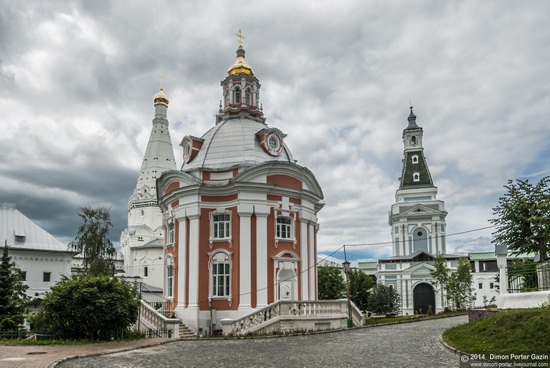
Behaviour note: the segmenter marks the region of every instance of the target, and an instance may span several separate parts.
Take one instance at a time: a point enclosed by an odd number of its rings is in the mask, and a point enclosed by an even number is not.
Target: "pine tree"
[[[4,247],[2,256],[0,262],[0,330],[16,330],[22,327],[25,317],[27,311],[28,297],[25,292],[28,287],[22,280],[21,273],[19,269],[15,263],[11,261],[11,258],[8,253],[8,246],[6,241]]]

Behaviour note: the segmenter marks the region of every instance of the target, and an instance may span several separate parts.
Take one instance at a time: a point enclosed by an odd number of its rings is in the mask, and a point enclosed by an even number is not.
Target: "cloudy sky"
[[[491,250],[491,229],[451,235],[485,227],[508,179],[518,178],[536,180],[550,174],[550,34],[548,1],[342,1],[192,1],[1,1],[0,12],[0,184],[0,201],[16,203],[18,209],[66,244],[74,238],[79,224],[78,206],[110,206],[113,222],[112,238],[116,243],[127,221],[127,201],[135,186],[153,119],[152,96],[158,91],[160,73],[170,100],[168,115],[178,167],[182,165],[180,141],[186,135],[200,136],[212,127],[221,96],[220,82],[235,60],[236,32],[242,28],[247,59],[262,84],[261,98],[268,125],[289,134],[286,141],[298,163],[313,170],[324,191],[326,206],[320,213],[319,250],[325,255],[345,244],[368,244],[347,249],[352,259],[374,259],[391,255],[390,230],[386,220],[398,186],[403,152],[402,134],[412,101],[418,124],[424,128],[424,149],[440,199],[446,202],[449,252],[461,254],[474,250]]]

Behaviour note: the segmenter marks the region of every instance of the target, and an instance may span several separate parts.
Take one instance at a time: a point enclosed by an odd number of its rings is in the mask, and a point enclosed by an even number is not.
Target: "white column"
[[[307,242],[308,236],[308,226],[309,222],[306,218],[300,217],[301,223],[300,256],[300,266],[299,273],[301,289],[301,300],[310,300],[308,283],[309,275],[309,267],[308,246]]]
[[[309,237],[308,242],[308,264],[315,265],[316,263],[315,244],[315,223],[308,223],[308,231]],[[317,295],[315,285],[316,279],[316,275],[315,273],[316,267],[310,267],[308,272],[309,278],[309,300],[316,300]]]
[[[189,234],[189,308],[198,308],[199,268],[199,237],[200,215],[198,214],[188,215],[190,221]]]
[[[270,209],[266,206],[255,206],[255,212],[257,220],[256,238],[256,271],[257,303],[257,307],[259,308],[268,304],[268,292],[267,288],[268,272],[267,262],[268,262],[267,242],[268,236],[274,236],[274,234],[267,234],[267,219]]]
[[[177,274],[178,296],[178,306],[182,305],[181,308],[185,308],[186,302],[186,256],[187,258],[186,250],[188,245],[186,243],[186,232],[187,234],[186,217],[177,218],[178,222],[178,228],[179,232],[178,237],[177,262]]]
[[[253,212],[253,205],[238,205],[238,213],[240,220],[240,229],[239,250],[240,256],[239,261],[240,265],[239,276],[240,299],[239,310],[251,309],[251,228],[251,216]]]

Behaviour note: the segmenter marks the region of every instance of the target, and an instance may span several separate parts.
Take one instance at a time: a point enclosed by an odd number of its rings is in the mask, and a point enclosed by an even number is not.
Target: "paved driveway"
[[[459,367],[459,357],[450,352],[440,345],[439,338],[444,330],[455,325],[467,322],[467,316],[459,316],[411,323],[360,329],[322,334],[280,338],[213,340],[208,339],[176,342],[154,347],[96,357],[83,358],[62,363],[57,366],[62,368],[111,367],[127,368],[134,367],[240,367],[282,367],[286,368],[303,367],[420,367],[424,368]]]

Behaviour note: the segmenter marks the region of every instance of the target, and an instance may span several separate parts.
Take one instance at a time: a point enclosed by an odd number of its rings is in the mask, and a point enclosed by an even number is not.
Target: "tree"
[[[469,261],[466,257],[459,258],[458,263],[457,270],[453,271],[447,266],[446,261],[442,254],[439,253],[434,260],[434,269],[430,273],[436,287],[441,286],[441,293],[445,292],[445,301],[454,309],[461,309],[470,306],[474,296],[472,285],[472,278],[471,269]]]
[[[79,215],[83,221],[79,228],[75,240],[69,245],[83,256],[83,274],[95,276],[104,275],[114,275],[114,260],[116,256],[116,251],[109,237],[109,229],[113,226],[110,217],[110,209],[103,207],[99,207],[94,209],[89,206],[79,207]]]
[[[49,333],[67,338],[97,340],[106,340],[120,335],[121,331],[127,330],[137,320],[139,302],[135,287],[117,278],[105,276],[74,276],[70,278],[64,276],[46,295],[42,304],[42,308],[37,317],[37,328],[42,329]]]
[[[497,245],[505,246],[515,254],[539,253],[541,262],[548,258],[548,245],[550,238],[550,176],[542,178],[538,184],[533,184],[527,180],[516,180],[515,184],[511,179],[505,187],[508,191],[500,198],[498,206],[493,209],[494,218],[489,221],[496,226],[493,243]]]
[[[350,270],[349,274],[350,292],[350,298],[360,310],[365,311],[368,309],[368,298],[370,293],[370,289],[373,287],[373,283],[371,277],[367,275],[363,272],[359,270]]]
[[[28,297],[25,292],[29,288],[24,282],[21,276],[21,272],[15,263],[11,261],[11,258],[8,253],[8,246],[6,241],[3,249],[3,253],[0,262],[0,330],[16,330],[22,327],[25,317],[27,311]]]
[[[376,314],[390,314],[399,313],[400,309],[400,298],[398,293],[393,287],[380,284],[376,284],[372,289],[368,299],[368,305],[371,311]]]
[[[321,300],[328,300],[339,299],[346,295],[346,286],[344,278],[341,268],[323,266],[318,268],[318,298]]]

